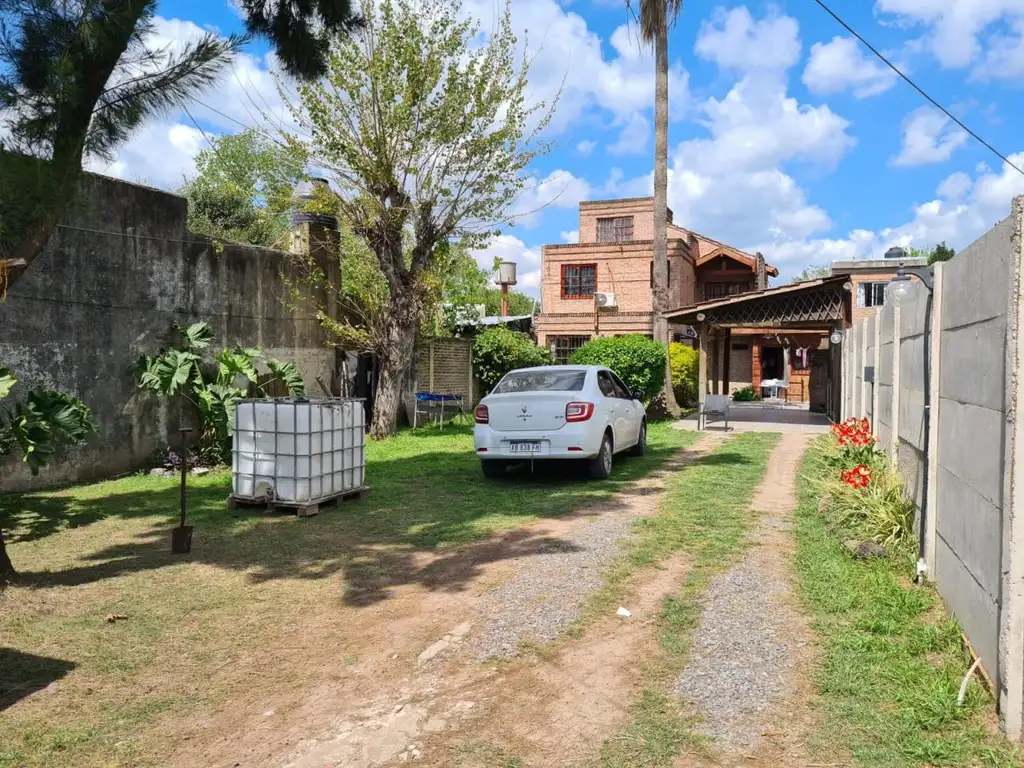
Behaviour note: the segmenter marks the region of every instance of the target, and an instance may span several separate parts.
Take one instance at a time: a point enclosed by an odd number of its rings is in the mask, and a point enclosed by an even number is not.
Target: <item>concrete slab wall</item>
[[[935,576],[945,601],[957,616],[991,675],[998,679],[998,649],[1004,458],[1006,418],[1005,385],[1011,222],[1008,218],[944,266],[938,382],[940,417],[937,424],[938,469],[936,475],[938,506],[935,518],[938,550]]]
[[[1001,721],[1008,735],[1019,740],[1024,726],[1024,518],[1018,523],[1015,510],[1024,507],[1024,421],[1018,415],[1024,355],[1024,198],[1015,200],[1013,214],[935,272],[934,312],[928,317],[929,292],[917,282],[900,306],[885,305],[877,315],[877,361],[874,403],[867,406],[881,449],[892,447],[907,492],[919,511],[916,524],[920,532],[920,511],[925,502],[926,468],[929,487],[923,556],[929,578],[934,580],[948,608],[954,613],[990,676],[998,681]],[[853,416],[860,412],[858,371],[872,352],[857,345],[871,329],[864,321],[848,330],[843,362],[855,382],[846,398]],[[931,382],[926,374],[926,350],[931,356]],[[925,389],[931,391],[931,410],[925,411]]]
[[[876,335],[875,330],[876,320],[873,314],[864,321],[864,338],[866,342],[863,369],[874,368],[876,360]],[[862,393],[865,399],[864,412],[866,418],[873,423],[874,417],[873,413],[876,383],[865,379]],[[876,374],[877,370],[871,373]]]
[[[178,196],[100,176],[87,175],[80,198],[40,258],[8,292],[7,300],[0,304],[0,363],[7,365],[27,388],[40,385],[62,389],[80,397],[92,410],[101,432],[85,448],[63,457],[37,478],[32,478],[19,460],[0,462],[0,489],[19,490],[115,475],[138,467],[179,427],[179,413],[167,413],[152,396],[138,392],[132,368],[139,358],[171,342],[173,323],[210,322],[220,344],[261,345],[269,356],[297,363],[311,392],[318,392],[315,376],[332,381],[335,353],[325,345],[325,336],[310,309],[291,312],[280,303],[286,292],[281,273],[288,268],[287,255],[270,249],[230,244],[217,246],[186,231],[186,201]]]

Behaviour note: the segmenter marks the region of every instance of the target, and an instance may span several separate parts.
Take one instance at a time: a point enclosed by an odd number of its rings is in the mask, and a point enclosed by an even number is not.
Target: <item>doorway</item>
[[[786,380],[783,347],[762,347],[761,354],[761,380]]]

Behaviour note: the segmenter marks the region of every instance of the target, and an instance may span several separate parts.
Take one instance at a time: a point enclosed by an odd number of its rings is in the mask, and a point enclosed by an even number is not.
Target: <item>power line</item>
[[[971,136],[983,145],[1008,165],[1022,175],[1024,175],[1024,171],[987,141],[980,136],[946,108],[927,93],[877,49],[838,15],[822,0],[813,0],[820,6],[851,34],[855,37],[877,57],[929,102],[941,111]]]

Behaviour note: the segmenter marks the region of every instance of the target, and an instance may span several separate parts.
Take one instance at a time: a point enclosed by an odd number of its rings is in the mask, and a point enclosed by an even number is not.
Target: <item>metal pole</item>
[[[181,472],[180,495],[180,526],[184,527],[186,523],[187,503],[187,494],[186,490],[187,476],[187,434],[193,431],[191,428],[180,427],[179,431],[181,434]]]
[[[501,313],[502,317],[508,317],[508,286],[506,283],[502,283],[501,286],[502,295],[501,308]]]

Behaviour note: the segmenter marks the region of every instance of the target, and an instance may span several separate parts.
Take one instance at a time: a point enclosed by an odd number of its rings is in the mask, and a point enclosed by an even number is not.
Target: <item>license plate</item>
[[[510,443],[510,452],[516,453],[519,452],[525,452],[530,453],[535,452],[539,452],[541,448],[541,443],[538,441],[515,441]]]

